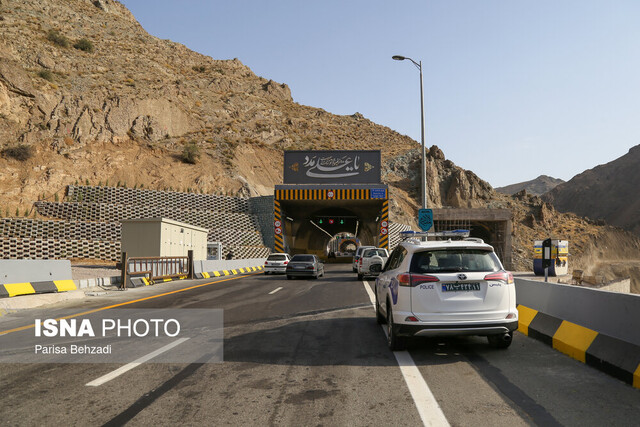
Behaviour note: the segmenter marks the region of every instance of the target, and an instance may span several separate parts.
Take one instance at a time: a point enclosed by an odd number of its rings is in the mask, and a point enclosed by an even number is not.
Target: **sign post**
[[[418,225],[422,231],[428,231],[433,225],[433,213],[432,209],[419,209],[418,214]]]
[[[542,242],[542,266],[544,269],[545,282],[548,282],[548,271],[551,264],[552,257],[551,256],[551,249],[552,243],[550,237]]]

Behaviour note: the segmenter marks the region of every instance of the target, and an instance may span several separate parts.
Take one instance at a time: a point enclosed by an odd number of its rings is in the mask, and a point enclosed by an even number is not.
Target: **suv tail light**
[[[404,273],[397,276],[398,281],[400,286],[414,287],[422,283],[429,282],[438,282],[439,280],[436,276],[425,275],[406,273]]]
[[[284,261],[284,265],[287,265],[288,263],[288,261]]]
[[[514,282],[513,274],[511,272],[501,271],[499,272],[490,274],[485,276],[484,279],[486,281],[497,281],[501,282],[505,284],[513,284]]]

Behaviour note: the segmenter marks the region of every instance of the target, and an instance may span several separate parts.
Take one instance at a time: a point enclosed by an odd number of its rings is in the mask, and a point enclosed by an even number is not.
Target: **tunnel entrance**
[[[442,208],[438,209],[433,209],[434,225],[431,231],[446,231],[460,229],[466,229],[470,231],[470,236],[480,238],[494,247],[496,253],[506,268],[512,268],[512,226],[511,211],[507,209],[477,209]]]
[[[360,244],[389,248],[388,187],[381,183],[381,158],[379,150],[354,151],[339,150],[335,151],[284,151],[284,162],[283,185],[275,185],[274,200],[274,251],[293,254],[310,253],[326,259],[331,255],[336,260],[338,253],[348,253]],[[343,247],[336,237],[340,235],[352,237],[352,241]]]
[[[348,188],[320,188],[307,186],[303,188],[277,185],[275,193],[274,210],[276,230],[275,235],[275,251],[293,254],[302,253],[313,253],[325,259],[338,259],[342,257],[350,257],[358,245],[370,245],[388,248],[388,202],[386,186],[378,185],[371,187],[364,185],[353,185]],[[350,255],[346,247],[338,246],[350,238],[352,247]],[[330,244],[339,245],[331,249]],[[342,235],[341,241],[335,238]]]
[[[329,259],[333,259],[348,258],[353,256],[360,245],[359,239],[353,233],[338,233],[330,240],[326,248],[326,254]]]

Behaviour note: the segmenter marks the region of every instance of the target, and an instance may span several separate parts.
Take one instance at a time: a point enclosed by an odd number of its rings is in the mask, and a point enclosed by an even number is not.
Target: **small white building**
[[[193,250],[195,260],[207,260],[207,229],[164,218],[147,218],[145,219],[132,219],[120,221],[122,225],[121,234],[121,250],[127,253],[129,257],[154,257],[187,256],[189,250]]]

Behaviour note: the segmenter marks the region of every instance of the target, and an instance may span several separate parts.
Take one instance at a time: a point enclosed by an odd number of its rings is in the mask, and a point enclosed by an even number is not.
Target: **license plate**
[[[476,282],[477,283],[442,283],[442,292],[447,292],[470,291],[480,291],[480,283]]]

